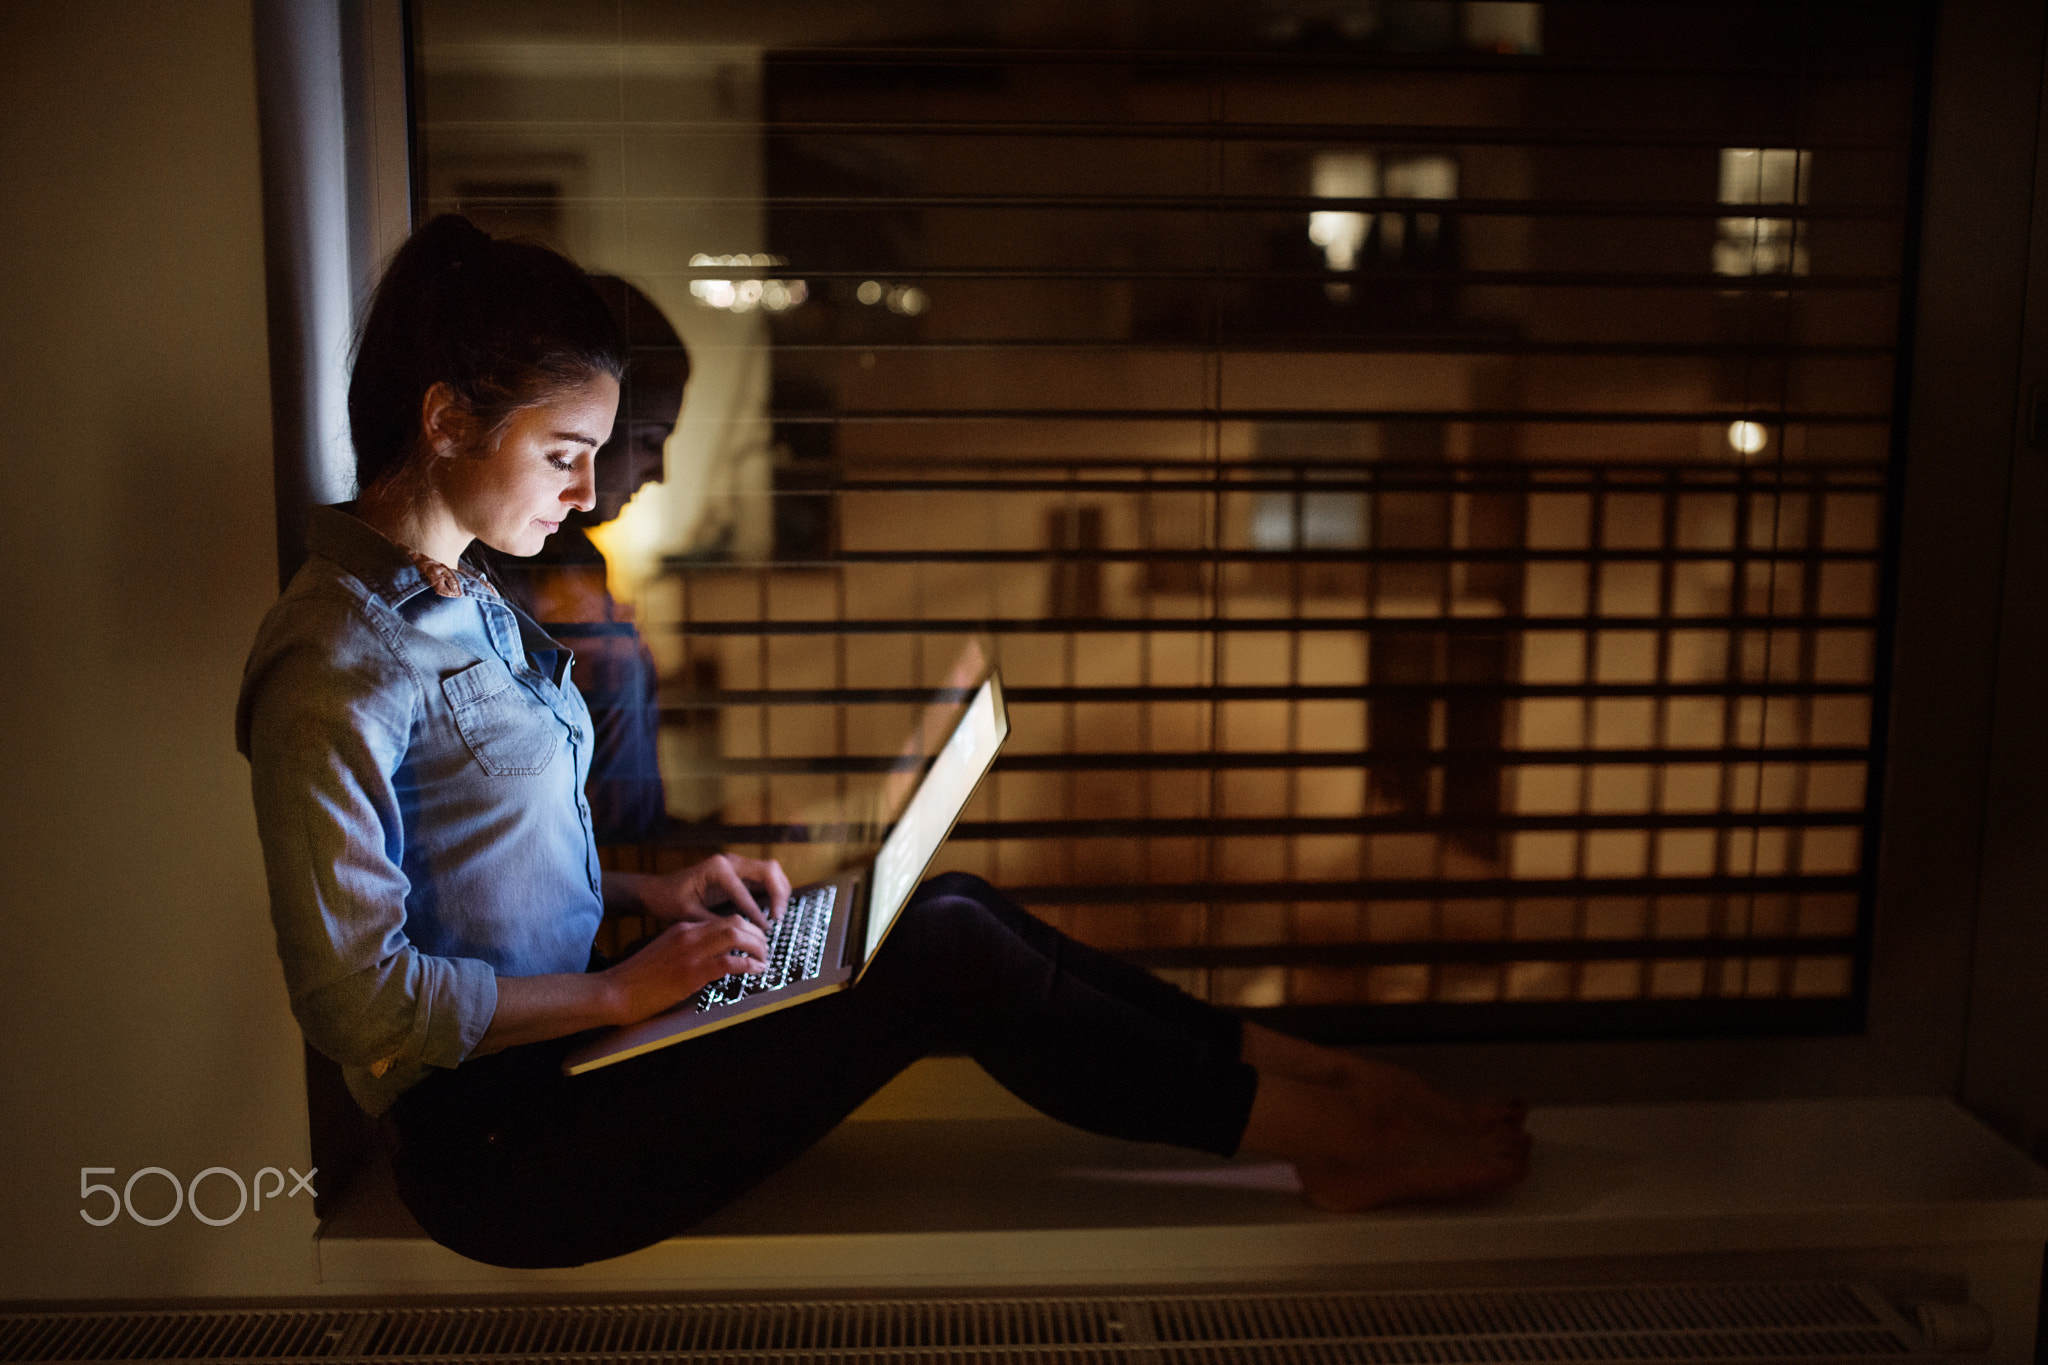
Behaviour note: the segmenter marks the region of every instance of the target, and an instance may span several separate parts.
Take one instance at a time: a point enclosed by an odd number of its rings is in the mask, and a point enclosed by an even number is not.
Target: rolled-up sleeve
[[[238,738],[251,763],[253,796],[266,865],[273,924],[293,1012],[312,1046],[342,1065],[352,1093],[372,1113],[380,1112],[432,1067],[455,1067],[478,1045],[497,1008],[496,974],[486,961],[425,954],[407,936],[404,823],[396,781],[421,704],[420,685],[409,666],[347,602],[318,598],[296,602],[270,622],[245,676]]]

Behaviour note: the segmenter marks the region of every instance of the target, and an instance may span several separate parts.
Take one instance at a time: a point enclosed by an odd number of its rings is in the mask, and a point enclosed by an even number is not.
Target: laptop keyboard
[[[771,923],[768,936],[767,971],[760,974],[732,974],[713,982],[700,992],[694,1007],[700,1011],[737,1002],[755,994],[815,978],[822,973],[837,885],[833,883],[812,888],[791,898],[781,919]]]

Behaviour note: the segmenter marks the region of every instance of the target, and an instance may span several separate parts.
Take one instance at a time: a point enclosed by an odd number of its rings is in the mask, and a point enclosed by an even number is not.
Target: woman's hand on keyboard
[[[712,982],[733,973],[758,974],[767,969],[767,942],[762,930],[749,919],[736,913],[674,923],[633,955],[607,969],[604,974],[613,994],[613,1017],[620,1023],[637,1022],[685,999]]]
[[[790,881],[778,862],[721,853],[677,872],[665,874],[629,874],[631,891],[645,914],[664,923],[699,922],[726,917],[733,912],[763,929],[782,915],[790,895]],[[608,894],[622,874],[610,873],[606,875]]]

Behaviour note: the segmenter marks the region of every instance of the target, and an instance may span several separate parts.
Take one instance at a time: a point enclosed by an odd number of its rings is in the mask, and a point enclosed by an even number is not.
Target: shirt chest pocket
[[[560,744],[560,727],[553,713],[526,694],[501,662],[486,660],[442,680],[442,688],[463,741],[486,773],[495,776],[528,775],[545,771]]]

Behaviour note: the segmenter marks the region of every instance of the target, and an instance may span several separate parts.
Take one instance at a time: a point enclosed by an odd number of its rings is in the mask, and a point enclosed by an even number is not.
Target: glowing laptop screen
[[[992,762],[1006,727],[998,708],[994,678],[983,682],[882,846],[874,862],[863,961],[870,958]]]

